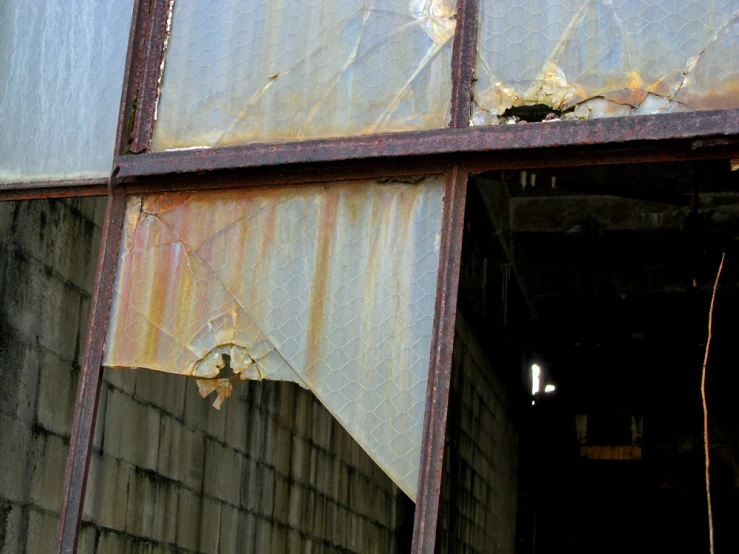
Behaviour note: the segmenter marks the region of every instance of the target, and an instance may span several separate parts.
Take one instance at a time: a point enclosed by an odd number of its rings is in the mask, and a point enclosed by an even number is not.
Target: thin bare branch
[[[723,253],[715,281],[709,310],[708,333],[702,370],[701,387],[702,402],[703,408],[705,468],[706,495],[707,499],[709,532],[710,554],[714,554],[714,540],[713,519],[710,488],[710,476],[709,471],[710,467],[708,417],[705,387],[707,365],[710,345],[712,337],[712,320],[716,294],[721,273],[724,265],[725,253]]]

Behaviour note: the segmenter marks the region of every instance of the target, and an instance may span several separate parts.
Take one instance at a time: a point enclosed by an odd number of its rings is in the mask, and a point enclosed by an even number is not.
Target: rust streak
[[[315,264],[309,299],[308,332],[308,349],[309,361],[307,365],[308,374],[312,376],[312,372],[316,361],[321,358],[320,347],[323,330],[324,314],[329,277],[331,257],[332,233],[334,229],[337,215],[338,197],[340,191],[334,190],[327,198],[322,208],[318,228],[316,259]]]

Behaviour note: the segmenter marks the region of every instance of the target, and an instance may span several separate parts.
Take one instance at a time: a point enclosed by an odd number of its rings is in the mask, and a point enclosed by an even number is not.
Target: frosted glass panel
[[[215,7],[212,0],[177,0],[174,5],[170,38],[166,55],[162,88],[152,146],[155,151],[198,146],[207,147],[269,141],[292,140],[447,127],[449,117],[451,90],[451,57],[455,24],[456,0],[224,0]]]
[[[518,116],[509,108],[538,105],[561,112],[548,118],[589,118],[739,107],[739,0],[479,0],[480,13],[476,75],[472,121],[478,125],[517,122]]]
[[[289,380],[312,390],[356,440],[411,498],[415,498],[418,473],[438,267],[444,179],[432,178],[413,184],[385,183],[347,183],[325,186],[170,194],[131,198],[128,208],[104,358],[104,366],[149,369],[194,376],[203,396],[214,393],[218,408],[241,379]]]
[[[133,0],[1,0],[0,5],[0,119],[2,126],[0,137],[0,182],[108,176],[111,170]]]

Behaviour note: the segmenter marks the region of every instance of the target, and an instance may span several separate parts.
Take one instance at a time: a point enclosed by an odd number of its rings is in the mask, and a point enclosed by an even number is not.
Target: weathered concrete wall
[[[240,383],[219,412],[198,395],[195,383],[186,378],[148,371],[110,370],[105,373],[79,552],[103,554],[346,552],[385,554],[398,551],[414,515],[402,506],[402,494],[310,393],[290,383]],[[105,202],[86,200],[0,203],[0,554],[32,554],[50,552],[54,541],[76,389]]]
[[[68,201],[38,201],[19,203],[0,203],[0,553],[7,554],[50,552],[48,535],[52,535],[59,506],[78,375],[101,229],[104,204],[94,199],[77,199]]]
[[[440,538],[441,552],[467,554],[480,553],[513,554],[515,545],[518,480],[518,433],[509,392],[491,361],[487,358],[472,330],[458,311],[455,332],[452,375],[440,514],[441,520]]]

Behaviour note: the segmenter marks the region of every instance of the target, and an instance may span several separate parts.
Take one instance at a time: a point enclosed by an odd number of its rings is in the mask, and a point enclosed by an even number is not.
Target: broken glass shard
[[[111,173],[118,116],[133,0],[33,0],[8,0],[0,3],[0,119],[2,126],[0,137],[0,182],[13,182],[81,178],[106,177]]]
[[[658,0],[577,0],[573,1],[525,0],[479,0],[478,56],[476,61],[472,121],[475,126],[529,120],[523,107],[544,106],[549,110],[548,119],[583,119],[739,107],[739,0],[687,0],[678,2]]]
[[[435,303],[444,183],[444,178],[426,178],[413,183],[352,182],[323,186],[172,193],[129,198],[104,357],[106,367],[141,368],[194,376],[203,397],[215,393],[218,408],[239,380],[288,380],[311,390],[369,454],[411,498],[415,499]]]
[[[167,46],[156,121],[151,150],[156,151],[195,147],[211,147],[250,143],[370,134],[446,127],[449,119],[451,92],[451,57],[456,19],[456,0],[277,0],[227,0],[214,9],[210,0],[177,0],[173,7],[171,31]]]

